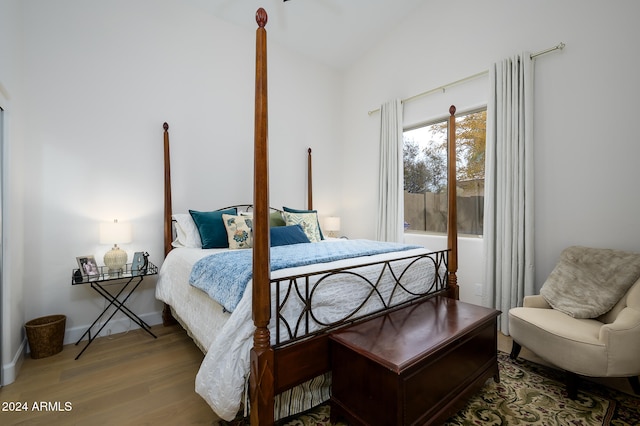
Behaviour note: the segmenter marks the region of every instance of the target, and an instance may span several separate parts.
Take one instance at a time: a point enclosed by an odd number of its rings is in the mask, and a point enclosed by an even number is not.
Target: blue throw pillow
[[[227,232],[222,219],[222,214],[237,215],[237,209],[233,208],[231,209],[208,212],[203,212],[192,210],[188,210],[193,219],[198,229],[201,239],[203,249],[218,248],[225,248],[229,247],[228,241]]]
[[[271,247],[303,243],[311,243],[300,225],[291,225],[289,226],[272,227],[270,230]]]
[[[286,207],[283,206],[283,210],[286,212],[295,213],[315,213],[317,218],[317,210],[306,210],[294,209]],[[320,234],[320,239],[324,241],[324,237],[318,220],[318,230]]]

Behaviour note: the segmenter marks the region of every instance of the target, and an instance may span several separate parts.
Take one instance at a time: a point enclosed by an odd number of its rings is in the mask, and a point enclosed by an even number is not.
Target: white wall
[[[343,201],[343,226],[349,235],[373,238],[375,228],[377,149],[379,114],[367,115],[368,111],[393,98],[405,98],[488,69],[491,63],[525,50],[536,52],[565,41],[566,49],[538,58],[535,65],[535,177],[536,281],[539,287],[553,267],[563,247],[575,244],[640,251],[640,202],[636,187],[640,179],[640,147],[635,126],[640,88],[637,74],[640,58],[636,53],[640,30],[634,21],[640,13],[640,3],[632,0],[610,2],[573,0],[536,2],[497,0],[479,2],[467,0],[455,2],[427,2],[379,45],[373,46],[364,59],[350,69],[345,77],[345,125]],[[486,78],[406,105],[405,121],[433,118],[432,105],[439,104],[440,115],[446,115],[450,103],[460,108],[476,102],[477,84],[488,84]],[[460,259],[459,283],[463,294],[474,294],[470,286],[483,280],[482,261],[469,264]],[[475,244],[473,259],[483,259],[481,244]]]
[[[116,218],[133,221],[135,242],[123,247],[129,252],[148,250],[154,263],[162,262],[162,122],[170,122],[175,211],[210,209],[251,199],[254,33],[239,29],[177,0],[153,0],[94,2],[79,0],[0,1],[0,82],[11,95],[10,157],[16,160],[9,198],[11,260],[8,267],[11,310],[3,313],[11,344],[3,350],[3,365],[18,352],[26,319],[59,312],[68,315],[67,341],[72,341],[94,318],[105,303],[86,286],[72,286],[70,276],[77,255],[94,254],[99,261],[107,248],[98,244],[98,223]],[[541,57],[536,64],[536,272],[538,284],[548,275],[562,247],[577,244],[640,250],[640,201],[635,197],[640,149],[633,126],[639,87],[635,73],[639,66],[634,43],[640,35],[634,20],[640,9],[634,0],[620,0],[612,4],[593,0],[428,2],[343,75],[289,53],[277,45],[269,44],[271,205],[305,205],[306,147],[314,147],[315,206],[327,215],[341,214],[344,235],[373,238],[375,227],[378,114],[366,114],[388,99],[406,97],[487,69],[491,63],[523,50],[537,51],[565,41],[566,50]],[[407,124],[445,115],[451,103],[462,109],[482,103],[485,78],[406,105]],[[459,281],[463,300],[474,300],[474,283],[482,281],[482,240],[460,241]],[[154,321],[159,320],[152,279],[133,299],[133,309]],[[443,240],[417,238],[436,250]]]
[[[29,263],[24,279],[24,291],[28,299],[22,320],[57,313],[67,314],[66,342],[75,342],[106,304],[88,285],[71,286],[71,272],[76,264],[76,256],[94,254],[99,264],[109,247],[99,244],[99,222],[116,219],[133,222],[134,242],[122,246],[129,254],[146,249],[157,266],[163,261],[163,121],[170,123],[174,213],[191,209],[207,210],[252,201],[255,33],[227,24],[204,11],[177,0],[111,0],[107,2],[29,0],[24,2],[24,79],[28,121],[25,138],[26,163],[25,184],[25,255]],[[330,174],[337,151],[340,119],[338,74],[269,43],[270,106],[271,205],[306,208],[307,147],[314,149],[316,179],[314,190],[316,207],[330,214],[340,202],[332,196],[340,178]],[[160,322],[161,305],[154,296],[153,276],[131,298],[131,308],[152,324]],[[119,313],[109,327],[114,333],[130,326],[129,320]]]
[[[3,385],[12,382],[22,360],[24,333],[22,328],[26,306],[23,289],[23,194],[24,190],[22,174],[24,167],[22,148],[24,141],[23,136],[24,108],[22,92],[23,84],[21,77],[22,51],[22,34],[20,29],[21,13],[18,0],[2,0],[0,4],[0,67],[0,106],[4,111],[4,145],[2,170],[3,196],[3,247],[2,292],[2,328],[0,333],[2,341],[2,373]]]

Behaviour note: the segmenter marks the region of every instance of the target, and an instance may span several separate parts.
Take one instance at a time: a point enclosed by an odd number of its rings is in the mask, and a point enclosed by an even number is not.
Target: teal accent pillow
[[[237,213],[237,209],[233,208],[231,209],[208,212],[203,212],[192,210],[188,210],[193,219],[198,229],[202,243],[202,249],[219,248],[229,248],[227,233],[222,217],[223,214],[236,215]]]
[[[312,213],[316,214],[316,221],[317,219],[317,210],[308,210],[294,209],[286,207],[283,206],[283,210],[286,212],[293,213]],[[320,236],[320,240],[324,240],[324,238],[320,225],[318,220],[317,228]]]
[[[288,226],[281,226],[270,228],[270,243],[271,247],[303,243],[309,243],[310,241],[300,225],[292,225]]]

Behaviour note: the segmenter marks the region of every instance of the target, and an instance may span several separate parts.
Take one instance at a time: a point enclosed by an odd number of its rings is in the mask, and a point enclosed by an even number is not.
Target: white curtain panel
[[[490,90],[487,113],[486,162],[484,220],[485,284],[483,304],[500,310],[502,314],[498,323],[499,330],[508,335],[508,312],[510,308],[522,305],[523,297],[534,293],[534,213],[533,174],[533,63],[529,53],[523,53],[494,64],[489,70]]]
[[[376,239],[380,241],[403,242],[403,225],[404,221],[403,202],[403,131],[402,127],[403,113],[402,102],[398,99],[384,103],[380,109],[381,122],[380,131],[380,148],[378,206]]]

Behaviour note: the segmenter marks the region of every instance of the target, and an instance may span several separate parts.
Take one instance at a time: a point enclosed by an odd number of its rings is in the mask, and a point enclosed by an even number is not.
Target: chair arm
[[[523,302],[523,307],[534,308],[550,309],[551,307],[542,295],[533,295],[531,296],[525,296]]]
[[[609,375],[636,375],[640,374],[640,358],[638,355],[638,348],[640,348],[640,311],[626,306],[618,315],[616,319],[613,323],[603,325],[600,329],[599,336],[599,340],[606,345],[609,356]]]

